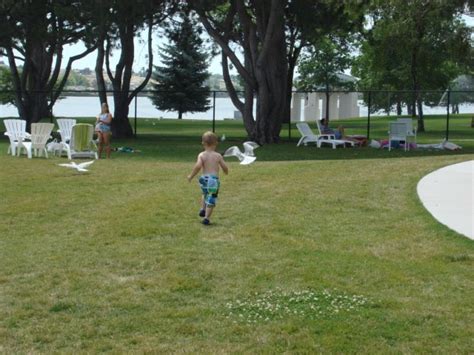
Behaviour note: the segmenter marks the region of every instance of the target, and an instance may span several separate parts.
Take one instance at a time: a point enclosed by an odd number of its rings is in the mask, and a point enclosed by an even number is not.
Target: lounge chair
[[[309,126],[307,122],[301,122],[296,124],[297,128],[301,135],[301,137],[297,145],[298,147],[302,144],[306,145],[305,146],[309,143],[314,143],[319,144],[317,143],[321,140],[326,140],[335,139],[335,136],[332,134],[315,135]]]
[[[339,145],[343,146],[345,149],[346,145],[350,145],[351,147],[355,147],[356,142],[344,139],[336,139],[335,134],[329,133],[322,133],[320,125],[320,121],[316,120],[316,124],[319,132],[319,137],[322,137],[318,140],[317,144],[318,148],[320,148],[322,144],[330,144],[334,150]]]
[[[31,130],[30,141],[21,140],[18,144],[18,157],[21,153],[21,151],[23,148],[26,152],[29,159],[32,159],[33,152],[35,156],[41,156],[44,151],[46,159],[48,156],[46,145],[47,141],[51,138],[51,133],[55,125],[51,123],[33,123],[31,126]]]
[[[5,135],[9,137],[10,143],[8,148],[7,155],[11,153],[14,157],[16,154],[16,150],[18,146],[19,142],[30,137],[30,134],[26,132],[26,121],[19,119],[7,119],[3,121],[6,129]]]
[[[97,150],[97,146],[93,140],[94,126],[90,124],[75,124],[72,128],[71,135],[69,143],[61,142],[62,150],[65,150],[67,154],[69,160],[76,158],[93,158],[98,159]]]

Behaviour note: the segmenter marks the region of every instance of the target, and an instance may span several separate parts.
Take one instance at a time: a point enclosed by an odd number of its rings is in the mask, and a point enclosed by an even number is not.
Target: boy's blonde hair
[[[210,131],[206,131],[202,136],[202,143],[208,146],[212,146],[217,145],[218,141],[218,138],[216,134]]]

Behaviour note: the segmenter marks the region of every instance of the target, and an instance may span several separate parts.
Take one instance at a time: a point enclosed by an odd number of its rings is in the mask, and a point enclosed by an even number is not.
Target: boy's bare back
[[[219,169],[221,166],[226,174],[227,167],[221,154],[218,153],[211,149],[207,149],[200,153],[197,160],[201,160],[202,164],[202,174],[212,174],[218,176],[219,174]]]
[[[202,143],[205,150],[198,155],[196,163],[190,175],[189,174],[187,178],[190,182],[194,176],[201,170],[203,175],[213,175],[218,176],[221,167],[225,174],[228,174],[228,168],[221,154],[217,153],[215,150],[217,146],[218,140],[216,135],[212,132],[207,132],[203,134],[203,138]]]

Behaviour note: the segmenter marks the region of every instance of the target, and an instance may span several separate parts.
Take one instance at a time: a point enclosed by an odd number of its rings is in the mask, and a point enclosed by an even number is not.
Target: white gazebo
[[[318,91],[319,92],[303,93],[295,92],[292,97],[291,112],[291,121],[293,122],[318,120],[325,116],[326,100],[326,93]],[[342,119],[360,116],[360,110],[358,104],[358,92],[337,92],[337,89],[330,92],[329,99],[329,111],[330,119],[333,120]],[[354,82],[358,79],[346,74],[337,74],[341,81]]]

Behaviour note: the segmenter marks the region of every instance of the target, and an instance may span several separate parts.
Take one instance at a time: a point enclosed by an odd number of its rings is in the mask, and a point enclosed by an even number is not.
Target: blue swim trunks
[[[199,183],[204,197],[204,201],[207,207],[214,207],[216,204],[220,185],[219,178],[215,175],[202,175],[199,179]]]

